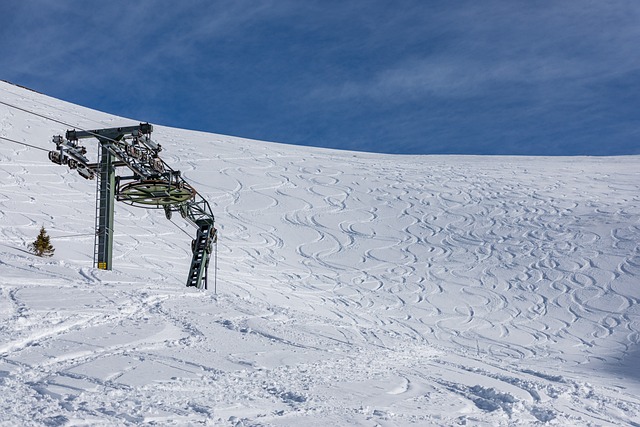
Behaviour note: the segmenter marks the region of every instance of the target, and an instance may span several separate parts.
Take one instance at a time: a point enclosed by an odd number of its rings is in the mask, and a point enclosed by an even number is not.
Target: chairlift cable
[[[62,125],[88,133],[97,138],[107,140],[116,143],[119,142],[113,139],[93,132],[63,121],[38,113],[34,112],[18,106],[2,101],[0,101],[0,104],[2,104],[15,109],[46,119]]]
[[[105,140],[114,143],[119,143],[114,139],[106,136],[100,135],[96,133],[78,126],[35,112],[29,110],[6,102],[1,100],[0,103],[9,107],[46,119],[65,126],[71,128],[87,133],[99,139]],[[170,171],[175,171],[166,162],[162,161],[165,167]],[[48,149],[43,151],[49,151]]]
[[[217,284],[218,260],[218,240],[216,237],[215,244],[214,265],[214,295],[217,295]]]
[[[185,234],[192,238],[191,234],[188,233],[181,227],[176,223],[170,219],[168,220],[173,224]]]
[[[7,140],[5,141],[11,142],[29,147],[44,151],[48,152],[49,150],[39,147],[33,145],[18,141],[8,138],[1,136],[0,135],[0,139]]]
[[[64,122],[60,120],[49,117],[39,113],[34,112],[18,106],[2,101],[0,101],[0,104],[2,104],[15,109],[46,119],[66,126],[73,127],[75,127],[72,125]],[[79,129],[82,130],[84,129]]]
[[[89,236],[93,236],[96,234],[94,233],[86,233],[82,234],[75,234],[69,235],[55,236],[51,236],[52,239],[64,238],[77,237]]]

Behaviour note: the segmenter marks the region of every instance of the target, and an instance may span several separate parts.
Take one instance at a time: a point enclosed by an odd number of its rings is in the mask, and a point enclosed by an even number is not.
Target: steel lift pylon
[[[196,238],[192,242],[192,259],[186,285],[207,290],[207,272],[213,244],[217,241],[217,231],[215,227],[215,219],[208,202],[182,178],[180,171],[171,169],[159,156],[162,147],[151,139],[152,124],[142,123],[135,126],[90,130],[68,130],[64,138],[60,135],[52,137],[57,149],[49,152],[50,161],[76,169],[85,179],[92,179],[97,176],[96,195],[96,237],[94,247],[94,266],[100,269],[112,270],[114,202],[119,201],[135,206],[153,209],[163,208],[167,219],[171,219],[173,212],[179,212],[181,216],[197,228]],[[99,142],[97,163],[92,163],[86,158],[87,149],[77,143],[80,139],[96,138]],[[117,168],[127,167],[133,175],[123,176],[117,175]]]

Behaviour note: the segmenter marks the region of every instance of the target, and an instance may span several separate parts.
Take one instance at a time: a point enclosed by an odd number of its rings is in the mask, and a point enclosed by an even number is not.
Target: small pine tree
[[[35,255],[40,256],[52,256],[55,250],[50,242],[50,238],[47,234],[44,226],[42,226],[40,232],[35,241],[30,244],[29,248]]]

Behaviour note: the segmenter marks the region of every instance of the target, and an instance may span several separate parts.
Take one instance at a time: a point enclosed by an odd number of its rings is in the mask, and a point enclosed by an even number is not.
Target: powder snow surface
[[[114,271],[93,269],[96,183],[48,160],[46,152],[0,139],[0,425],[224,425],[239,426],[640,425],[640,157],[576,158],[433,156],[393,156],[305,148],[156,126],[152,137],[163,146],[162,158],[185,177],[211,204],[219,227],[217,293],[213,291],[214,259],[210,268],[210,291],[185,288],[195,230],[178,216],[168,221],[162,211],[115,205]],[[92,129],[139,123],[70,104],[0,82],[0,100],[81,128]],[[67,126],[0,104],[0,136],[52,150],[51,136],[65,133]],[[56,250],[53,258],[37,258],[26,250],[44,225]],[[86,140],[90,156],[97,152],[97,141]]]

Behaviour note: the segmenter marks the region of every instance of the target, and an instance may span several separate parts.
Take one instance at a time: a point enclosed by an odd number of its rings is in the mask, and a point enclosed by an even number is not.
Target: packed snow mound
[[[63,102],[7,83],[0,83],[0,100],[23,110],[0,104],[0,244],[0,424],[5,425],[315,425],[640,425],[640,157],[562,158],[379,155],[290,146],[154,125],[154,139],[163,146],[162,158],[181,173],[211,204],[219,227],[217,293],[184,287],[195,231],[179,218],[168,221],[161,210],[148,210],[116,204],[113,271],[93,269],[96,183],[48,160],[46,152],[17,142],[52,150],[51,137],[67,130],[59,121],[84,130],[140,123]],[[44,225],[56,250],[52,258],[37,258],[26,250]]]

